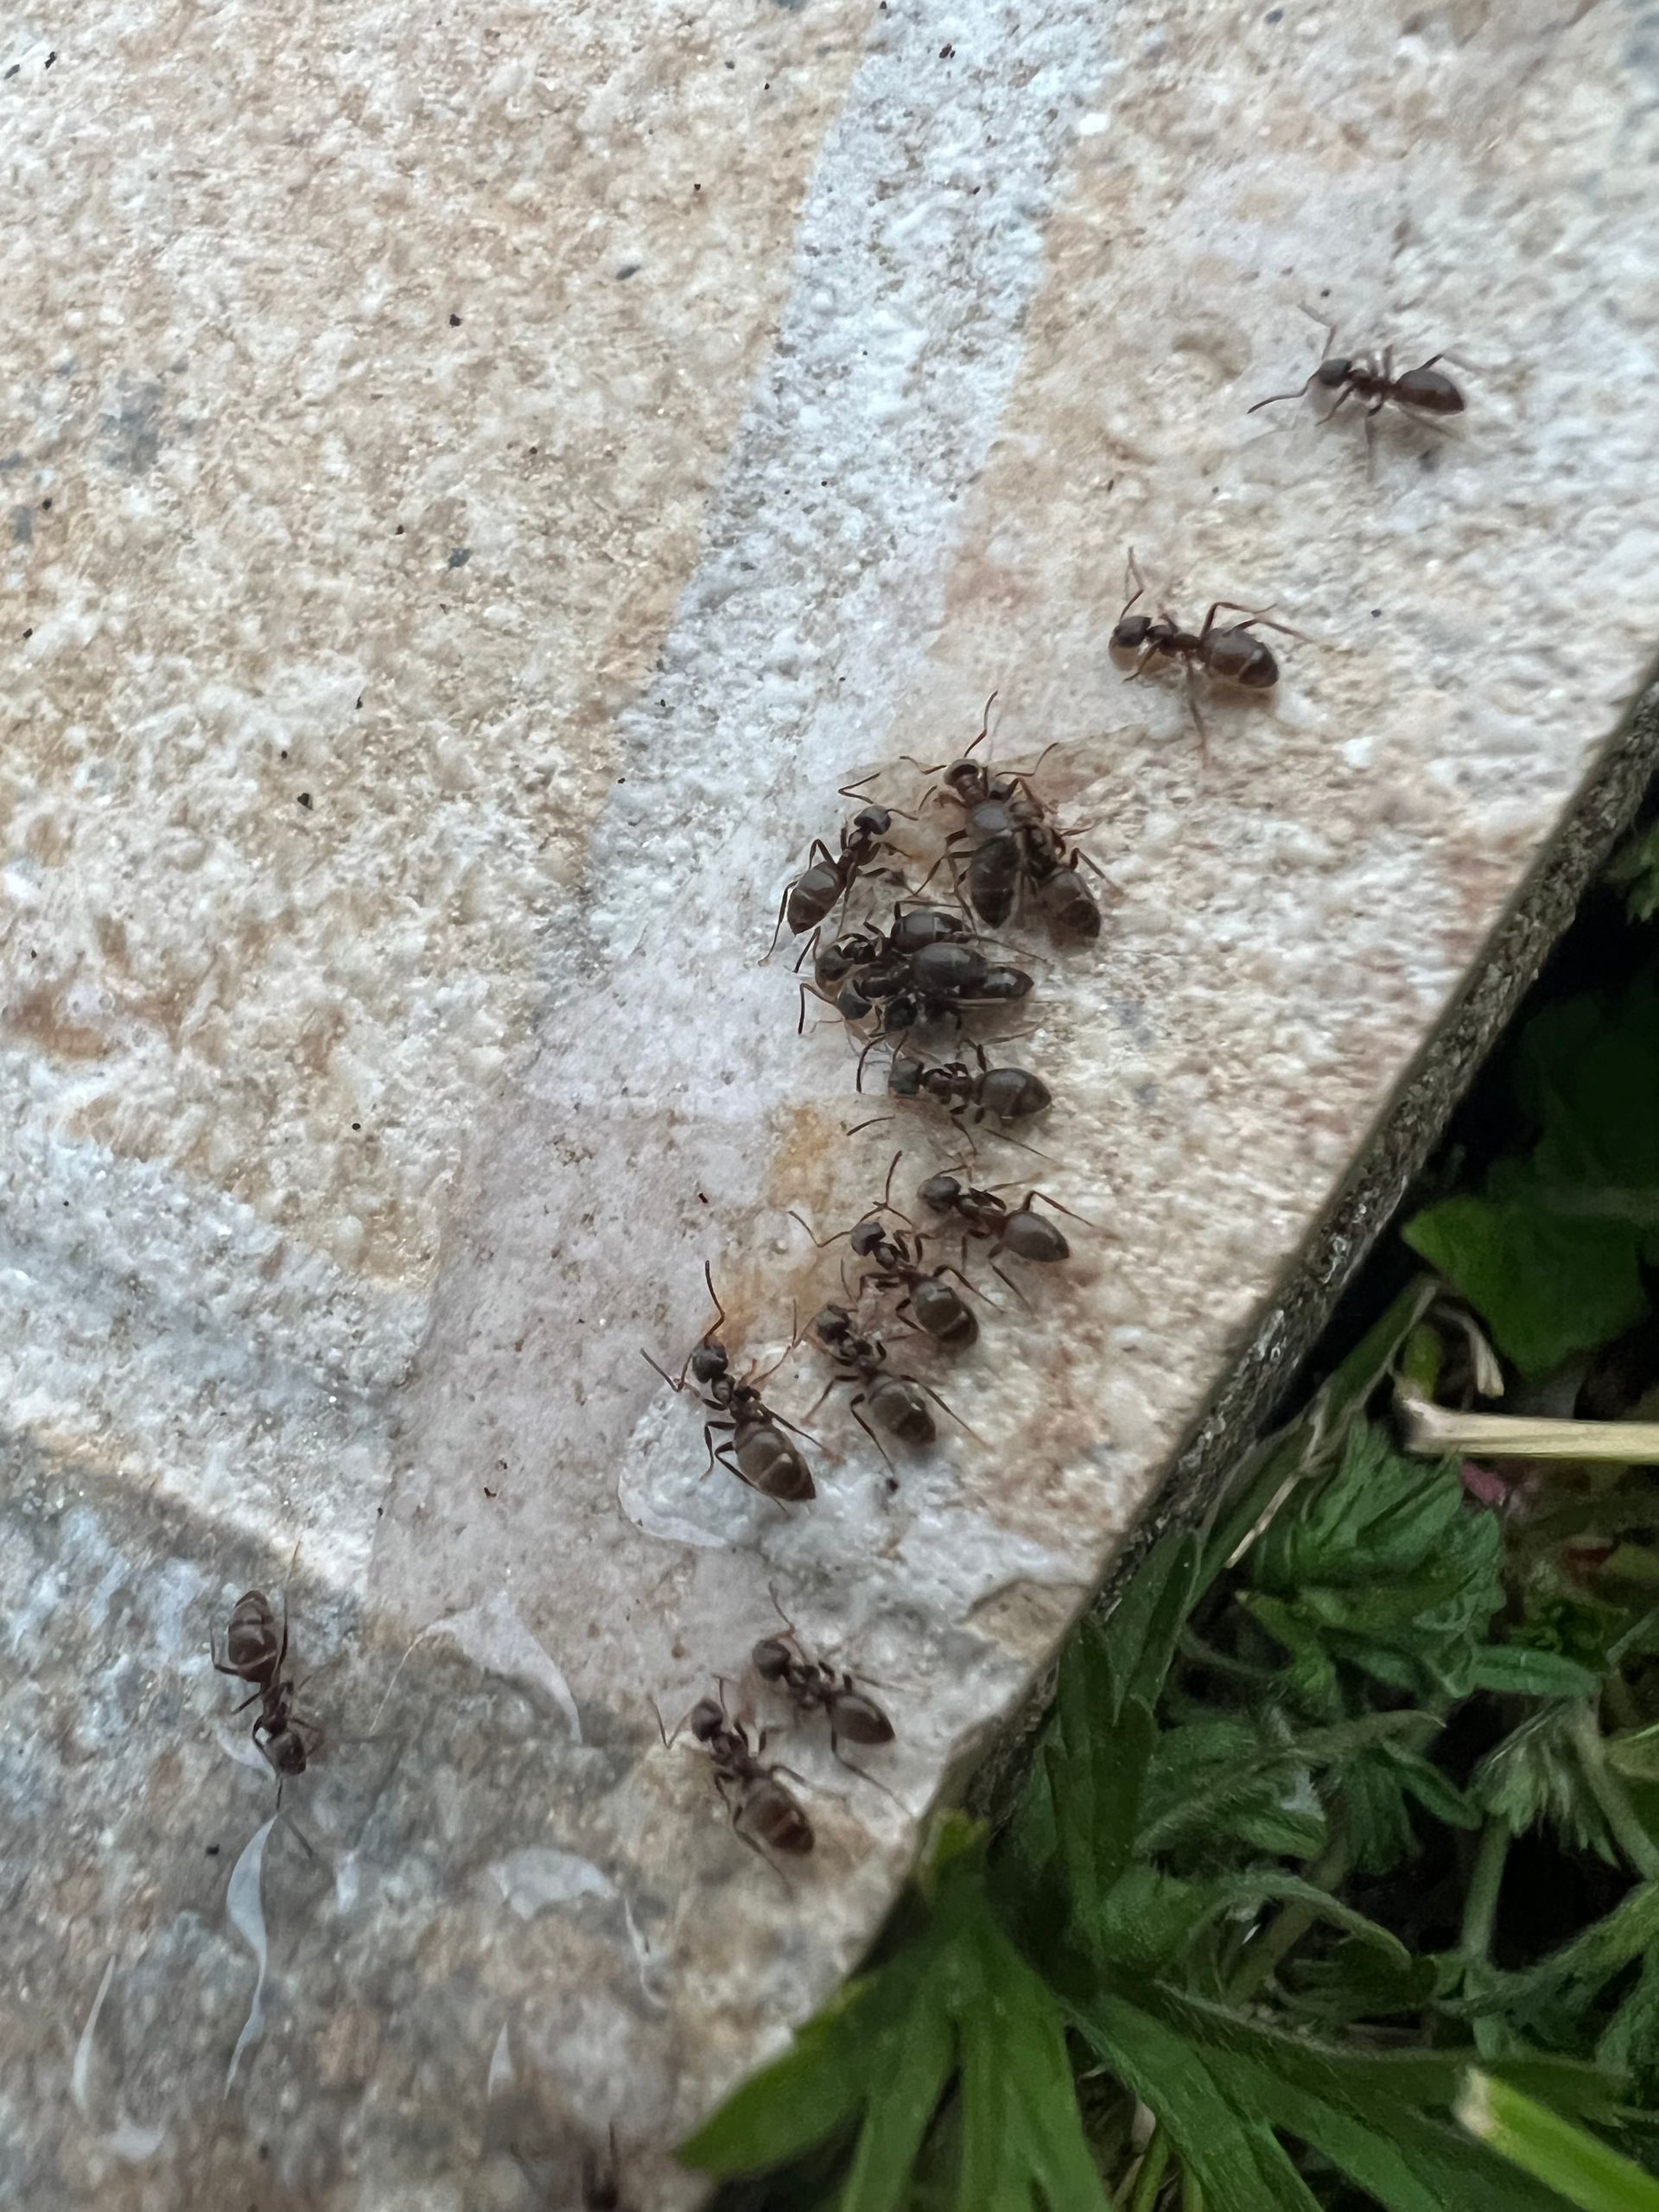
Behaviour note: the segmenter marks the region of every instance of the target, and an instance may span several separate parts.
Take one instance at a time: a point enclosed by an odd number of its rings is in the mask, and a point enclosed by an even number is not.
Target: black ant
[[[964,1256],[968,1239],[985,1240],[990,1244],[989,1261],[993,1271],[1019,1295],[1018,1287],[996,1263],[1003,1254],[1032,1262],[1052,1265],[1071,1256],[1069,1243],[1055,1224],[1033,1211],[1038,1199],[1075,1219],[1081,1218],[1039,1190],[1028,1190],[1017,1206],[1011,1207],[994,1191],[965,1185],[953,1173],[943,1173],[928,1177],[918,1187],[919,1200],[938,1214],[954,1216],[963,1229]]]
[[[976,916],[991,928],[1000,927],[1011,915],[1018,887],[1024,882],[1038,893],[1058,929],[1087,938],[1100,934],[1100,908],[1079,873],[1079,861],[1098,874],[1103,872],[1050,818],[1047,808],[1033,788],[1032,779],[1052,745],[1046,747],[1030,769],[992,772],[989,765],[970,757],[987,735],[995,692],[988,701],[981,728],[959,760],[923,770],[941,776],[940,791],[958,804],[967,818],[966,825],[946,838],[945,860],[957,871],[958,896],[965,881],[968,901]],[[953,849],[965,843],[972,848],[965,857]]]
[[[711,1267],[705,1262],[704,1274],[716,1316],[690,1352],[677,1379],[641,1349],[641,1357],[677,1394],[688,1388],[687,1374],[702,1393],[703,1404],[721,1417],[703,1424],[709,1459],[705,1477],[717,1459],[747,1485],[781,1503],[807,1502],[816,1496],[816,1488],[803,1455],[783,1431],[807,1434],[765,1406],[759,1386],[772,1371],[740,1377],[732,1373],[729,1352],[717,1338],[727,1319],[713,1283]],[[726,1431],[728,1440],[716,1446],[715,1435]]]
[[[887,1371],[887,1349],[879,1338],[859,1331],[849,1309],[833,1303],[820,1310],[808,1332],[819,1347],[843,1370],[826,1384],[818,1403],[838,1384],[852,1385],[855,1391],[849,1404],[854,1417],[886,1461],[888,1458],[880,1439],[858,1409],[865,1405],[880,1425],[902,1441],[920,1447],[937,1440],[937,1428],[924,1396],[934,1399],[970,1436],[974,1433],[938,1393],[912,1377]]]
[[[902,1289],[906,1294],[894,1308],[897,1318],[906,1319],[944,1349],[962,1351],[978,1341],[978,1320],[957,1291],[940,1278],[953,1274],[968,1289],[973,1287],[959,1269],[945,1264],[928,1271],[921,1264],[924,1246],[912,1223],[891,1202],[892,1179],[903,1153],[896,1153],[888,1170],[883,1198],[853,1229],[821,1240],[800,1215],[791,1209],[791,1215],[821,1249],[845,1236],[855,1255],[874,1263],[860,1279],[860,1289]],[[912,1232],[911,1236],[889,1231],[879,1216],[890,1213]]]
[[[1432,427],[1441,427],[1436,419],[1465,412],[1465,402],[1459,387],[1433,364],[1457,357],[1443,352],[1396,377],[1393,372],[1393,346],[1384,347],[1380,361],[1375,354],[1351,358],[1332,353],[1337,326],[1313,316],[1325,333],[1325,352],[1301,388],[1254,403],[1247,412],[1303,397],[1315,386],[1339,394],[1322,420],[1329,422],[1351,397],[1367,402],[1364,416],[1369,462],[1374,454],[1373,418],[1389,404],[1408,410],[1415,419],[1431,418]]]
[[[787,1878],[768,1853],[803,1856],[813,1851],[816,1838],[807,1814],[778,1777],[784,1774],[804,1781],[790,1768],[760,1763],[768,1737],[760,1728],[752,1744],[746,1725],[728,1713],[722,1697],[700,1699],[681,1726],[687,1726],[711,1760],[715,1783],[734,1833],[788,1885]],[[669,1736],[658,1713],[658,1726],[665,1747],[671,1747],[680,1730]]]
[[[1267,610],[1253,611],[1236,602],[1213,601],[1198,632],[1185,630],[1163,608],[1156,620],[1145,614],[1131,616],[1128,610],[1147,589],[1131,548],[1128,558],[1126,581],[1135,585],[1109,638],[1112,650],[1140,655],[1128,681],[1138,678],[1154,660],[1182,661],[1186,668],[1188,703],[1205,760],[1209,756],[1207,732],[1194,695],[1194,679],[1200,667],[1213,679],[1255,691],[1270,690],[1279,681],[1278,663],[1266,645],[1249,632],[1258,625],[1300,639],[1303,633],[1268,618]],[[1236,626],[1217,626],[1216,617],[1221,611],[1242,612],[1248,619]]]
[[[219,1661],[216,1643],[210,1628],[210,1647],[215,1669],[252,1685],[252,1694],[234,1710],[238,1714],[256,1702],[261,1707],[251,1729],[253,1742],[278,1778],[279,1799],[283,1781],[305,1772],[310,1751],[306,1736],[322,1734],[319,1724],[304,1719],[295,1711],[296,1684],[283,1671],[289,1647],[286,1596],[279,1638],[276,1617],[264,1592],[251,1590],[243,1594],[233,1607],[227,1630],[227,1662]]]
[[[786,921],[792,934],[798,935],[823,922],[837,903],[844,900],[861,874],[876,874],[907,890],[903,877],[895,870],[878,867],[878,857],[884,853],[907,857],[888,841],[893,817],[892,810],[877,805],[865,805],[841,828],[839,853],[833,853],[817,838],[810,849],[808,867],[785,887],[768,954],[774,949]],[[847,796],[855,795],[856,786],[842,787]]]
[[[772,1602],[785,1623],[785,1635],[763,1637],[753,1646],[752,1662],[760,1680],[781,1692],[802,1717],[822,1710],[828,1722],[832,1754],[848,1770],[883,1788],[876,1778],[842,1757],[839,1745],[842,1738],[858,1745],[880,1746],[894,1741],[893,1722],[874,1700],[856,1687],[855,1676],[807,1656],[793,1625],[772,1590]]]
[[[977,1073],[961,1062],[938,1063],[931,1066],[908,1054],[895,1054],[888,1072],[889,1093],[899,1099],[931,1098],[960,1120],[970,1114],[976,1123],[989,1116],[1003,1122],[1027,1119],[1044,1111],[1052,1103],[1052,1094],[1039,1077],[1021,1068],[990,1066],[977,1043],[972,1046],[979,1064]]]

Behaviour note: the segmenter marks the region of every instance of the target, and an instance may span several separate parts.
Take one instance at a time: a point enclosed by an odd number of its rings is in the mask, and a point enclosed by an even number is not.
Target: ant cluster
[[[1089,879],[1103,875],[1037,785],[1038,767],[998,769],[976,754],[988,735],[989,703],[979,733],[959,759],[931,766],[908,762],[925,781],[912,808],[873,804],[860,782],[841,787],[858,804],[832,846],[819,839],[783,893],[769,953],[786,930],[802,938],[799,1029],[810,999],[831,1008],[858,1048],[857,1089],[874,1054],[885,1054],[887,1096],[941,1109],[972,1156],[978,1128],[1014,1144],[1007,1125],[1029,1121],[1052,1103],[1048,1084],[1026,1067],[993,1064],[969,1025],[1030,997],[1035,979],[992,933],[1033,913],[1062,941],[1098,938],[1103,906]],[[818,1491],[806,1452],[819,1442],[804,1425],[837,1389],[895,1482],[889,1446],[924,1449],[938,1440],[937,1410],[974,1435],[935,1387],[895,1355],[895,1331],[917,1351],[961,1356],[980,1341],[980,1309],[997,1306],[966,1272],[973,1253],[1020,1302],[1027,1301],[1004,1262],[1052,1264],[1070,1257],[1067,1240],[1048,1212],[1070,1210],[1037,1188],[1011,1199],[963,1164],[925,1175],[914,1190],[925,1229],[893,1199],[902,1150],[893,1154],[880,1194],[850,1227],[823,1236],[791,1210],[817,1249],[842,1251],[840,1295],[820,1307],[766,1367],[738,1368],[725,1338],[727,1317],[709,1266],[704,1270],[715,1316],[675,1374],[641,1354],[675,1393],[696,1392],[704,1414],[705,1478],[718,1465],[785,1510],[812,1502]],[[723,1681],[680,1724],[708,1757],[716,1791],[741,1840],[772,1864],[813,1849],[812,1822],[790,1785],[802,1777],[766,1756],[769,1731],[729,1705]],[[786,1620],[785,1631],[755,1643],[747,1664],[760,1688],[783,1696],[797,1720],[823,1713],[833,1755],[844,1766],[842,1745],[882,1745],[893,1740],[892,1722],[851,1674],[809,1656]],[[817,1401],[796,1421],[768,1400],[771,1376],[804,1341],[831,1369]],[[931,861],[908,848],[945,810]],[[951,1058],[932,1057],[925,1040],[943,1028],[951,1032]]]
[[[831,844],[817,838],[780,899],[768,957],[785,932],[803,939],[798,1032],[804,1033],[809,998],[830,1007],[858,1046],[857,1089],[874,1055],[884,1053],[888,1098],[933,1107],[951,1119],[971,1159],[978,1130],[1031,1151],[1009,1132],[1053,1103],[1048,1083],[1027,1067],[993,1063],[972,1026],[1029,998],[1035,980],[996,933],[1033,913],[1062,941],[1097,939],[1103,926],[1097,867],[1037,786],[1039,766],[996,768],[981,749],[989,733],[989,702],[979,733],[958,759],[930,766],[900,756],[926,784],[912,809],[873,800],[868,775],[839,788],[856,805]],[[892,1474],[889,1442],[923,1449],[937,1440],[936,1407],[973,1435],[931,1384],[893,1363],[882,1326],[896,1326],[929,1351],[959,1356],[980,1340],[979,1306],[994,1304],[965,1273],[971,1249],[1022,1304],[1027,1301],[1002,1261],[1051,1265],[1070,1256],[1065,1235],[1039,1205],[1070,1211],[1037,1188],[1012,1203],[960,1166],[926,1175],[915,1197],[932,1221],[925,1230],[893,1201],[895,1154],[880,1196],[850,1228],[823,1238],[795,1213],[818,1249],[844,1243],[842,1300],[823,1305],[767,1369],[735,1373],[722,1333],[727,1318],[705,1268],[715,1316],[676,1377],[650,1361],[676,1392],[701,1392],[708,1457],[785,1510],[818,1494],[804,1450],[817,1440],[766,1402],[763,1387],[804,1337],[833,1370],[806,1421],[836,1388]],[[1179,666],[1204,760],[1210,737],[1198,702],[1199,683],[1261,695],[1278,685],[1280,664],[1259,631],[1301,637],[1264,609],[1216,600],[1193,630],[1163,606],[1136,612],[1148,588],[1130,548],[1125,602],[1109,634],[1109,649],[1132,661],[1128,680]],[[762,1857],[804,1855],[814,1845],[810,1821],[786,1783],[801,1778],[765,1756],[768,1732],[728,1710],[723,1684],[682,1723],[705,1752],[733,1827]],[[1300,389],[1255,403],[1261,408],[1317,390],[1363,404],[1369,458],[1376,415],[1388,405],[1433,426],[1464,410],[1462,395],[1432,359],[1396,376],[1391,356],[1338,356],[1327,325],[1325,354]],[[889,1742],[892,1725],[849,1675],[806,1658],[792,1632],[756,1643],[750,1663],[761,1682],[782,1690],[798,1715],[823,1710],[832,1742]],[[933,807],[947,809],[951,822],[926,873],[898,822],[919,829]],[[948,1028],[950,1056],[930,1056],[924,1040]],[[947,1231],[960,1239],[955,1261],[933,1256]],[[887,1300],[886,1322],[868,1310]]]

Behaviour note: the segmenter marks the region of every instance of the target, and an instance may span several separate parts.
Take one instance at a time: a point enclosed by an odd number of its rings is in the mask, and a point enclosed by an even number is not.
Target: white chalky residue
[[[226,2077],[225,2095],[229,2097],[244,2054],[263,2035],[264,2022],[263,2001],[268,1974],[268,1942],[262,1894],[263,1863],[266,1846],[275,1823],[274,1815],[257,1831],[238,1859],[227,1885],[226,1901],[226,1917],[252,1952],[256,1966],[256,1980],[246,2018],[234,2046]]]

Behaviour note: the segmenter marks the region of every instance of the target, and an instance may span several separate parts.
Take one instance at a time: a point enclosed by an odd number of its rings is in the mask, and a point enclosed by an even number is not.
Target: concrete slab
[[[1659,634],[1654,52],[1637,10],[1076,6],[671,10],[175,10],[132,2],[90,25],[30,18],[0,54],[7,224],[3,1090],[7,1936],[0,1999],[13,2170],[29,2204],[490,2208],[574,2202],[582,2156],[615,2124],[635,2203],[690,2203],[664,2148],[853,1963],[904,1873],[920,1821],[1015,1706],[1242,1353],[1256,1366],[1345,1176],[1560,836]],[[1068,1276],[936,1381],[974,1429],[887,1477],[842,1409],[813,1416],[819,1497],[791,1516],[703,1465],[700,1425],[638,1357],[683,1356],[714,1262],[736,1349],[769,1357],[836,1280],[785,1211],[827,1229],[961,1150],[919,1116],[860,1134],[845,1041],[797,1031],[787,965],[760,966],[781,887],[851,775],[959,750],[995,686],[1001,756],[1031,757],[1119,892],[1098,945],[1047,957],[1017,1051],[1054,1089],[1039,1179],[1096,1223]],[[794,1733],[820,1848],[786,1889],[732,1837],[698,1758],[657,1734],[774,1623],[771,1586],[807,1637],[880,1681],[900,1737],[868,1788]],[[1106,649],[1130,544],[1182,616],[1231,596],[1294,624],[1270,702],[1211,702],[1203,761],[1178,677],[1124,684]],[[1359,423],[1246,405],[1302,380],[1320,344],[1299,302],[1409,361],[1450,346],[1471,407],[1446,439],[1387,417],[1369,474]],[[249,1585],[286,1591],[319,1756],[283,1802],[206,1645]],[[824,1372],[800,1349],[768,1388],[800,1418]],[[1363,1243],[1321,1258],[1328,1293]]]

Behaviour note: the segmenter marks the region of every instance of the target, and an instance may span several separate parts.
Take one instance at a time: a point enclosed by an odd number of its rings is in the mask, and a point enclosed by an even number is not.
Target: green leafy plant
[[[1451,1197],[1418,1214],[1403,1230],[1407,1242],[1456,1286],[1484,1319],[1499,1347],[1526,1377],[1541,1376],[1571,1354],[1602,1345],[1643,1319],[1651,1308],[1642,1270],[1659,1257],[1659,990],[1645,972],[1617,991],[1568,1000],[1544,1009],[1526,1026],[1513,1057],[1510,1094],[1531,1134],[1529,1147],[1493,1162],[1478,1192]]]
[[[1626,987],[1552,1006],[1526,1026],[1506,1078],[1518,1144],[1408,1225],[1408,1243],[1441,1272],[1411,1282],[1287,1427],[1243,1458],[1207,1529],[1167,1534],[1147,1551],[1108,1616],[1084,1622],[1070,1643],[1024,1790],[1000,1835],[952,1819],[864,1974],[685,2146],[702,2171],[752,2179],[746,2204],[777,2212],[1659,2212],[1659,1487],[1640,1456],[1659,1398],[1659,1341],[1644,1271],[1659,1253],[1659,990],[1645,974]],[[1517,1373],[1548,1418],[1461,1413],[1469,1395],[1500,1396]],[[1464,1460],[1490,1440],[1503,1472]],[[1448,1281],[1484,1322],[1446,1305]]]

